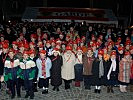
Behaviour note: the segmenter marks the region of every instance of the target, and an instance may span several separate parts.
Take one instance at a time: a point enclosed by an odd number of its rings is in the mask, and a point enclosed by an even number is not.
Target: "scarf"
[[[116,71],[116,60],[115,59],[111,59],[112,63],[111,62],[111,66],[107,75],[108,81],[110,78],[111,71]]]
[[[98,59],[100,60],[99,67],[99,78],[100,78],[104,75],[104,71],[103,60],[102,58]]]
[[[43,75],[45,79],[46,77],[46,68],[45,64],[46,60],[45,59],[41,59],[42,63],[42,77]]]

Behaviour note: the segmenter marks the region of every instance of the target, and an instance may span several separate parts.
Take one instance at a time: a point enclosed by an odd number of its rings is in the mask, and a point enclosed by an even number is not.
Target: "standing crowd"
[[[59,91],[59,87],[64,81],[64,89],[70,89],[72,81],[74,81],[75,87],[80,87],[80,82],[83,81],[84,83],[84,88],[90,90],[92,86],[96,86],[95,87],[94,93],[100,93],[102,89],[101,86],[103,85],[107,87],[107,93],[114,93],[113,86],[119,86],[120,92],[124,93],[127,92],[127,87],[130,83],[130,89],[133,93],[133,45],[132,47],[133,39],[133,30],[128,28],[124,29],[120,28],[116,28],[115,25],[94,24],[80,23],[53,23],[55,22],[47,23],[33,23],[25,22],[21,23],[15,22],[3,24],[1,24],[0,33],[0,90],[1,88],[1,83],[4,82],[6,83],[7,90],[9,90],[11,94],[11,99],[15,98],[16,92],[18,97],[21,97],[21,92],[22,88],[26,91],[25,98],[34,99],[34,92],[39,91],[36,89],[41,88],[42,90],[42,94],[47,94],[49,87],[49,82],[53,87],[53,91]]]

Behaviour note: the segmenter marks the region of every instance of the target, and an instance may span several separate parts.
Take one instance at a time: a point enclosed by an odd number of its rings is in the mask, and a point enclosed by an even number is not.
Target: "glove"
[[[107,75],[107,79],[109,80],[110,79],[110,75]]]

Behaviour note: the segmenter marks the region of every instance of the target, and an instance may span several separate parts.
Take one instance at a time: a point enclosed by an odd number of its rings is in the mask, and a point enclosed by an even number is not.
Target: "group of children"
[[[62,83],[62,79],[65,85],[65,89],[70,89],[71,83],[73,80],[76,87],[80,87],[80,82],[83,81],[85,89],[91,89],[91,86],[95,86],[95,93],[101,93],[101,86],[103,85],[107,87],[107,93],[114,93],[113,86],[119,86],[121,92],[127,92],[127,87],[130,82],[131,86],[131,90],[133,91],[133,65],[132,60],[133,52],[133,48],[131,40],[129,36],[125,37],[124,44],[121,37],[117,37],[117,41],[112,41],[111,37],[111,33],[107,33],[107,36],[102,35],[98,35],[93,32],[93,33],[89,30],[86,36],[80,37],[73,27],[70,27],[69,33],[63,34],[58,27],[55,35],[48,38],[48,34],[41,32],[40,26],[35,33],[30,35],[30,42],[27,41],[23,32],[19,34],[19,37],[14,41],[10,41],[5,39],[6,35],[4,33],[0,35],[0,42],[1,40],[0,47],[1,47],[0,54],[0,76],[1,82],[5,81],[7,83],[7,87],[11,92],[11,99],[15,98],[15,91],[17,91],[17,96],[21,98],[21,88],[23,85],[26,92],[25,97],[26,98],[30,97],[30,99],[34,99],[34,92],[37,92],[37,87],[42,88],[42,94],[48,94],[49,82],[53,86],[53,90],[59,91],[59,87]]]

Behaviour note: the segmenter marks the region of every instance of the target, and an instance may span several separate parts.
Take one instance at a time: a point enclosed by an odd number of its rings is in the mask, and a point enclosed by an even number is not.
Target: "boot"
[[[123,90],[126,94],[127,91],[126,86],[123,86]]]
[[[53,91],[55,91],[56,87],[54,85]]]
[[[110,93],[110,86],[107,86],[107,93]]]
[[[84,87],[86,88],[84,89],[90,90],[91,90],[91,89],[90,85],[88,85]]]
[[[133,85],[130,85],[130,92],[133,92]]]
[[[59,91],[59,87],[57,87],[57,91]]]
[[[123,87],[124,86],[120,85],[120,92],[124,93],[122,92],[124,92]]]
[[[113,86],[111,86],[110,91],[111,89],[111,93],[114,93]]]
[[[96,89],[95,88],[94,93],[98,93],[98,89]]]
[[[34,99],[34,92],[32,90],[30,93],[30,99]]]
[[[97,93],[99,93],[100,95],[101,91],[99,88]]]
[[[25,99],[26,97],[27,99],[30,95],[29,96],[29,91],[26,91]]]
[[[33,83],[33,90],[34,92],[38,92],[37,87],[37,83]]]
[[[16,97],[13,95],[12,94],[11,99],[14,99]]]

